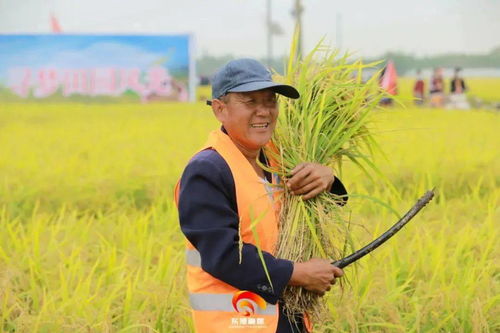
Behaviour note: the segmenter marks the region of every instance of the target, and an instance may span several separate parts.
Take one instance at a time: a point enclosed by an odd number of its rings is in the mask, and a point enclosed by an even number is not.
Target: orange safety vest
[[[187,265],[187,283],[195,328],[197,333],[250,332],[276,333],[279,315],[279,306],[267,303],[263,298],[252,292],[240,290],[212,276],[201,268],[201,255],[191,243],[187,241],[186,259]],[[267,185],[257,174],[249,162],[226,134],[219,130],[210,133],[208,141],[200,151],[207,149],[215,149],[227,163],[234,179],[238,212],[240,219],[240,241],[254,245],[266,252],[274,253],[278,237],[278,222],[279,205],[276,192],[272,193]],[[177,204],[181,184],[178,182],[175,189],[175,199]],[[305,315],[306,327],[310,330],[310,324]],[[277,182],[273,175],[273,183]]]

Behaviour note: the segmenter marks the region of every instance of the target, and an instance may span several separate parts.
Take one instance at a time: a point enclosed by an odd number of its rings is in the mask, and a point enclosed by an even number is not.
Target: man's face
[[[220,106],[219,115],[216,114],[231,138],[236,144],[248,150],[258,150],[270,140],[275,127],[278,114],[278,106],[275,92],[268,89],[253,92],[235,93],[230,93],[223,98]]]

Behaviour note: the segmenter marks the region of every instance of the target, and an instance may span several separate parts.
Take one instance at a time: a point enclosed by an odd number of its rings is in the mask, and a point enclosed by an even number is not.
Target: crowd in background
[[[462,69],[458,68],[455,68],[454,75],[449,82],[450,88],[448,97],[445,92],[445,81],[443,77],[443,68],[435,68],[429,81],[428,90],[428,95],[426,95],[426,84],[421,75],[421,71],[417,70],[417,79],[415,82],[413,89],[413,95],[415,99],[415,104],[420,105],[428,104],[431,107],[440,108],[444,107],[452,109],[469,109],[470,107],[465,94],[467,87],[464,80],[460,74]]]

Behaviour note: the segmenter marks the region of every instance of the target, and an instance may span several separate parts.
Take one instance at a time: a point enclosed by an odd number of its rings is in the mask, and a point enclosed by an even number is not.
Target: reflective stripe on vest
[[[186,248],[186,264],[192,266],[197,267],[201,267],[201,257],[200,253],[196,249],[192,249],[188,248],[187,250]]]
[[[233,314],[237,313],[232,304],[232,301],[234,294],[211,294],[193,293],[195,294],[190,294],[189,298],[192,309],[198,311],[220,311],[229,312]],[[277,306],[272,304],[266,303],[266,308],[262,309],[258,306],[254,306],[254,315],[274,315],[277,310]]]

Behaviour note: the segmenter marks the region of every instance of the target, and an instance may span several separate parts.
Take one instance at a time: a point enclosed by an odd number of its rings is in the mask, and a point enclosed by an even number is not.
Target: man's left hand
[[[307,200],[316,196],[324,191],[329,191],[334,181],[335,177],[332,169],[326,166],[316,163],[306,162],[308,163],[302,163],[296,166],[291,172],[292,176],[286,183],[291,192],[296,195],[302,195],[304,200]]]

